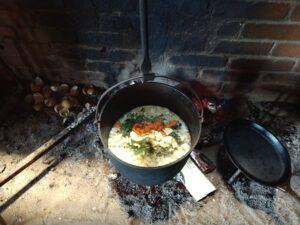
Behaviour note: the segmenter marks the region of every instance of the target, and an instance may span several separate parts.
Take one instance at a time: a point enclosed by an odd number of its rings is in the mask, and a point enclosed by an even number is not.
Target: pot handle
[[[116,84],[112,86],[103,93],[100,97],[97,104],[96,109],[96,119],[97,123],[101,123],[98,119],[98,115],[107,100],[112,93],[113,93],[127,83],[130,82],[129,85],[132,85],[138,83],[143,83],[148,81],[153,83],[153,79],[152,79],[147,76],[137,76],[139,77],[135,77],[127,79]],[[201,123],[203,123],[204,117],[203,118],[204,110],[204,109],[202,101],[193,88],[192,88],[188,85],[184,85],[185,88],[192,94],[192,98],[190,99],[194,102],[196,109],[200,106],[201,110],[198,110],[200,114],[199,118]],[[177,82],[182,85],[182,81],[176,78],[159,75],[157,75],[153,77],[156,78],[160,78],[172,80]],[[198,107],[194,101],[194,100],[199,104]]]
[[[143,76],[139,76],[139,77],[130,78],[120,82],[114,85],[109,88],[104,92],[103,92],[98,101],[96,108],[96,119],[97,123],[101,123],[100,122],[98,119],[98,115],[100,110],[101,112],[102,108],[107,100],[107,98],[109,98],[111,94],[115,92],[117,89],[117,88],[121,87],[126,83],[131,81],[132,83],[130,85],[138,82],[134,82],[134,80],[140,79],[140,82],[142,82]],[[106,101],[105,100],[106,98]]]
[[[200,114],[200,118],[199,118],[201,123],[203,123],[204,119],[204,115],[203,117],[204,112],[204,108],[201,97],[199,97],[199,96],[196,92],[189,84],[185,85],[184,86],[184,82],[176,78],[165,76],[159,75],[155,76],[155,77],[167,79],[172,80],[177,82],[183,87],[187,89],[192,95],[191,99],[193,102],[195,106]]]

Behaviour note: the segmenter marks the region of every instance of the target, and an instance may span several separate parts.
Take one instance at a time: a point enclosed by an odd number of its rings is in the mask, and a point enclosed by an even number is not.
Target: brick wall
[[[300,83],[300,0],[203,0],[199,1],[191,0],[150,0],[149,10],[150,14],[149,22],[150,30],[150,49],[154,72],[171,75],[176,74],[185,79],[197,79],[209,86],[225,94],[242,94],[259,90],[277,91],[282,90],[296,90]],[[29,79],[37,75],[53,80],[58,80],[72,82],[91,82],[97,85],[108,86],[125,78],[137,74],[139,69],[140,55],[138,0],[4,0],[0,0],[0,51],[1,57],[16,70],[22,74],[22,78]],[[0,72],[4,73],[0,66]]]

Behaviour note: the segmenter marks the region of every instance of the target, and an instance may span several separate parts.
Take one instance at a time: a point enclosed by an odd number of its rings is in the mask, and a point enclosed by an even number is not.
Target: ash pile
[[[120,201],[128,213],[129,216],[135,217],[146,223],[151,223],[158,220],[165,220],[171,217],[180,206],[182,204],[186,202],[192,202],[193,199],[181,181],[181,175],[179,174],[171,180],[168,181],[160,185],[146,186],[142,185],[138,185],[129,181],[124,177],[118,173],[113,173],[109,175],[110,183],[114,191],[118,194]]]

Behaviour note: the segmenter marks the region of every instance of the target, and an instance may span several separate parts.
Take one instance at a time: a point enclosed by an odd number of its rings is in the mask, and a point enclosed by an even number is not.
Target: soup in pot
[[[181,118],[169,109],[161,106],[148,105],[135,108],[121,117],[110,131],[108,142],[108,147],[115,156],[128,163],[133,165],[145,167],[153,167],[165,165],[177,160],[187,153],[190,149],[191,145],[191,137],[187,126]]]

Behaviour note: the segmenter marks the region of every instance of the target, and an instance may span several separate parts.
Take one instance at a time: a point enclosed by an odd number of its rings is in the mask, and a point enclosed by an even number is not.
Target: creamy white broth
[[[146,167],[152,167],[164,165],[175,161],[183,156],[190,150],[191,144],[191,139],[189,131],[183,120],[177,115],[175,113],[164,107],[150,105],[138,107],[123,115],[111,130],[109,135],[108,146],[111,151],[115,156],[128,163],[139,166]],[[173,122],[176,121],[176,125],[172,126],[170,125],[175,123]],[[158,129],[150,129],[151,126]]]

